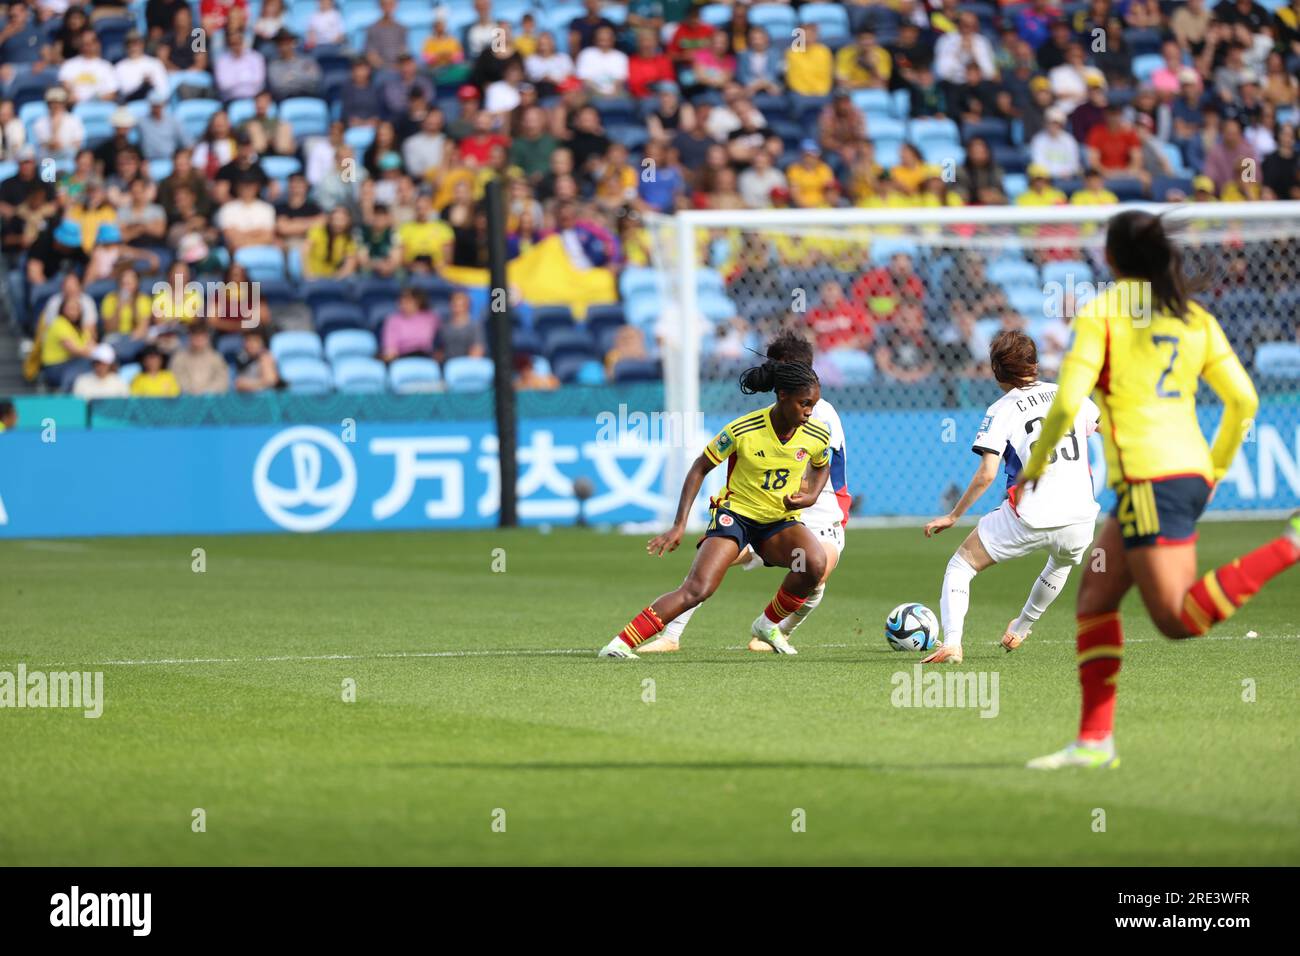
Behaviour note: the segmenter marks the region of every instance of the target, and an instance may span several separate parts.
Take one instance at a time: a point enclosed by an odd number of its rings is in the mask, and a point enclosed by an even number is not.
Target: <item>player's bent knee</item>
[[[716,586],[706,581],[688,578],[679,589],[682,597],[692,606],[698,605],[708,599],[716,591]]]

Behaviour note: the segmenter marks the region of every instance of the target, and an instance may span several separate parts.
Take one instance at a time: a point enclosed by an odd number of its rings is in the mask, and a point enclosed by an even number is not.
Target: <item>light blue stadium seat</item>
[[[1045,313],[1046,295],[1041,288],[1026,286],[1017,286],[1008,291],[1008,300],[1013,310],[1027,319],[1032,320],[1043,317]]]
[[[659,320],[664,310],[664,304],[656,293],[642,293],[629,300],[625,305],[625,313],[628,323],[644,328],[653,327]]]
[[[221,109],[221,103],[213,99],[190,99],[179,102],[174,111],[174,115],[184,130],[187,136],[196,141],[201,138],[213,114]]]
[[[278,246],[248,246],[238,249],[234,254],[235,261],[243,265],[248,272],[250,281],[277,281],[285,279],[285,264],[282,251]]]
[[[806,24],[817,24],[820,41],[828,46],[839,47],[851,41],[852,34],[847,13],[843,5],[836,3],[806,3],[799,12],[800,22]]]
[[[141,371],[143,367],[138,363],[129,363],[119,367],[118,373],[128,388],[134,379]]]
[[[866,120],[866,128],[868,137],[874,140],[878,138],[900,139],[907,139],[907,124],[902,120],[889,116],[873,114]]]
[[[1010,202],[1014,203],[1017,198],[1028,190],[1028,182],[1026,174],[1022,173],[1006,173],[1003,178],[1003,190]]]
[[[898,165],[900,160],[902,142],[902,138],[878,138],[872,137],[876,162],[886,170]]]
[[[1037,268],[1032,264],[1022,260],[1008,259],[998,259],[988,266],[988,275],[989,281],[1000,285],[1009,290],[1014,287],[1027,286],[1035,288],[1040,288],[1040,279]]]
[[[586,385],[604,385],[606,380],[604,366],[600,361],[590,360],[583,363],[579,369],[575,380],[577,384]]]
[[[845,385],[858,385],[870,383],[875,376],[875,364],[869,353],[855,349],[838,349],[827,353],[826,358],[840,372],[841,382]]]
[[[659,273],[654,269],[647,267],[628,266],[622,272],[619,282],[620,293],[624,299],[631,299],[640,293],[649,292],[658,292],[660,288],[660,280]]]
[[[870,245],[870,258],[873,265],[878,266],[887,265],[892,257],[898,253],[905,253],[911,257],[915,266],[919,255],[919,247],[916,242],[905,238],[876,238]]]
[[[261,168],[268,178],[275,180],[285,180],[290,176],[302,170],[302,162],[294,156],[286,156],[268,155],[261,157],[259,164]]]
[[[167,158],[148,161],[148,166],[150,179],[155,183],[160,182],[170,176],[173,171],[174,163],[172,159]]]
[[[1071,290],[1081,283],[1093,283],[1093,269],[1088,263],[1081,260],[1065,260],[1048,263],[1043,268],[1042,278],[1045,285],[1053,282],[1058,283],[1063,287]]]
[[[280,363],[301,358],[320,360],[324,354],[320,337],[315,332],[303,330],[291,330],[277,333],[270,338],[270,349],[273,357]]]
[[[291,392],[302,394],[327,394],[333,390],[333,381],[330,367],[321,359],[302,356],[297,356],[278,363],[280,377],[286,382]],[[293,333],[278,333],[282,335]]]
[[[895,107],[893,97],[888,91],[880,89],[865,89],[852,91],[849,98],[853,104],[860,112],[874,114],[895,115]]]
[[[702,21],[716,28],[730,23],[733,15],[731,5],[724,3],[710,3],[702,7],[700,11],[700,17]]]
[[[373,142],[375,135],[375,127],[366,125],[350,127],[344,134],[345,142],[359,155],[369,148]]]
[[[1164,58],[1158,53],[1141,54],[1133,58],[1131,67],[1132,73],[1140,85],[1147,83],[1154,72],[1164,66]]]
[[[908,127],[908,134],[911,140],[920,147],[923,143],[930,141],[950,142],[954,144],[960,144],[960,137],[958,125],[952,119],[929,117],[923,117],[910,120]]]
[[[793,35],[793,31],[798,25],[796,14],[790,7],[779,4],[759,4],[749,8],[749,25],[763,27],[772,39],[774,46],[788,47]]]
[[[490,359],[465,356],[446,360],[444,371],[444,376],[448,390],[455,392],[466,392],[483,391],[493,387],[494,367]]]
[[[697,296],[697,307],[700,313],[711,322],[725,321],[738,315],[737,305],[726,295],[713,290],[707,290]]]
[[[363,329],[340,329],[329,333],[324,342],[324,355],[331,364],[337,365],[341,360],[354,357],[367,358],[374,358],[378,350],[377,339],[373,332]]]
[[[385,365],[377,359],[357,356],[348,356],[333,364],[333,379],[335,389],[340,392],[363,393],[377,393],[385,391],[387,383],[387,377]]]
[[[402,394],[431,392],[440,390],[442,382],[442,374],[437,362],[430,358],[414,357],[407,357],[394,360],[389,367],[389,386],[392,391]]]
[[[1300,381],[1300,344],[1283,342],[1264,343],[1256,349],[1254,365],[1258,374]]]
[[[323,135],[327,132],[329,124],[329,112],[328,105],[324,100],[313,97],[291,97],[280,102],[280,118],[290,124],[296,138],[300,140],[306,136]]]

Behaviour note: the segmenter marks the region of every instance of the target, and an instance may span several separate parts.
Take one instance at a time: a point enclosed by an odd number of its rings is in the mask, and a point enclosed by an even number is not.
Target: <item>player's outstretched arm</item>
[[[661,556],[676,550],[684,534],[691,507],[702,486],[704,478],[715,466],[707,456],[700,454],[692,465],[685,478],[674,523],[669,530],[651,539],[647,545],[647,552],[652,555]]]
[[[1226,474],[1239,450],[1259,406],[1258,394],[1247,372],[1231,347],[1217,321],[1211,318],[1206,364],[1200,375],[1224,403],[1224,411],[1214,438],[1211,452],[1216,484]]]
[[[996,477],[1000,459],[997,453],[986,451],[982,453],[980,462],[963,495],[948,514],[931,520],[924,527],[925,536],[932,537],[954,525],[991,485]]]

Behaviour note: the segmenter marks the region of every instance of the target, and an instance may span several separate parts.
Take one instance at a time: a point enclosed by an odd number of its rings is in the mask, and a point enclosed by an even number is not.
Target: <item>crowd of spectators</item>
[[[483,357],[488,346],[480,302],[447,277],[487,266],[485,186],[496,179],[506,191],[508,254],[515,258],[555,235],[573,269],[622,271],[652,264],[646,215],[700,209],[1100,204],[1141,197],[1177,201],[1300,199],[1295,127],[1300,119],[1300,1],[1225,0],[972,3],[889,0],[885,2],[696,4],[686,0],[546,5],[486,0],[438,6],[385,0],[93,2],[14,0],[0,28],[0,164],[0,247],[17,280],[10,290],[35,345],[28,365],[46,384],[93,396],[275,389],[281,378],[267,346],[272,332],[313,326],[300,304],[260,302],[254,314],[197,314],[184,285],[195,278],[246,281],[252,250],[278,250],[290,281],[361,280],[393,283],[392,305],[373,326],[377,359]],[[963,289],[940,327],[909,292],[908,263],[895,262],[818,287],[807,312],[784,319],[805,324],[822,347],[872,351],[878,372],[903,382],[926,377],[937,363],[985,375],[977,321],[1014,313],[997,289]],[[654,356],[653,326],[630,325],[594,343],[605,369]],[[742,249],[718,267],[730,288],[770,265],[773,250]],[[717,323],[714,351],[734,350],[752,330],[752,315]],[[519,387],[554,387],[558,378],[528,356],[518,364]],[[125,358],[141,367],[128,386],[114,368]],[[978,283],[978,261],[961,278]]]

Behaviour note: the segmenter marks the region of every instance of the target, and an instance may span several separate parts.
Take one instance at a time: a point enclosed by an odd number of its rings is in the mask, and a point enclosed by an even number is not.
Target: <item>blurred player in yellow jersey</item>
[[[641,611],[598,653],[601,658],[636,659],[635,649],[663,631],[666,624],[705,601],[717,588],[730,565],[749,547],[769,565],[790,568],[775,596],[751,626],[752,635],[780,655],[796,654],[779,625],[800,610],[826,575],[827,557],[817,538],[799,519],[801,510],[815,505],[830,472],[830,428],[812,415],[821,395],[819,380],[809,365],[769,360],[741,375],[741,388],[745,393],[776,392],[776,404],[743,415],[729,423],[706,445],[685,478],[673,527],[649,541],[646,551],[658,557],[676,550],[685,532],[688,516],[706,475],[719,464],[727,463],[726,487],[711,502],[711,520],[687,576],[680,587],[663,595]],[[802,479],[810,472],[807,488]]]
[[[1090,563],[1081,582],[1077,610],[1077,659],[1082,690],[1082,723],[1076,742],[1055,753],[1029,762],[1032,769],[1117,766],[1112,734],[1116,687],[1124,640],[1118,610],[1125,594],[1135,583],[1155,625],[1170,638],[1196,637],[1232,614],[1270,579],[1300,560],[1300,512],[1293,516],[1283,535],[1203,576],[1197,573],[1196,523],[1235,456],[1259,404],[1255,389],[1214,316],[1189,298],[1197,284],[1186,277],[1181,256],[1160,218],[1138,210],[1117,214],[1108,225],[1105,257],[1116,280],[1114,286],[1083,307],[1073,323],[1073,341],[1060,370],[1058,391],[1034,451],[1020,478],[1031,488],[1042,475],[1049,455],[1073,423],[1082,402],[1095,388],[1110,481],[1118,500],[1096,543],[1103,560]],[[1201,434],[1194,397],[1202,378],[1225,404],[1213,445]]]

